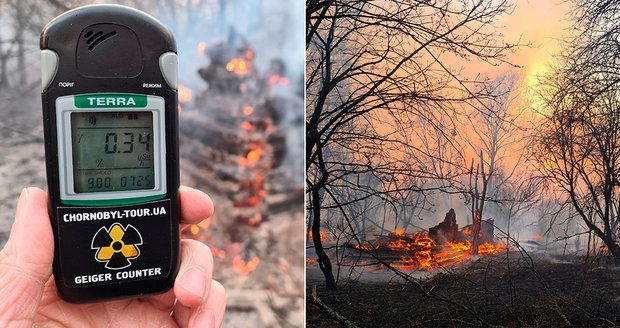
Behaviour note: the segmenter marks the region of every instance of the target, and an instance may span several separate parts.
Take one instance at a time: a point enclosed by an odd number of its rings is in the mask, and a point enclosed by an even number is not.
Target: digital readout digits
[[[154,187],[154,150],[152,145],[153,127],[153,113],[144,111],[138,112],[77,112],[71,113],[71,129],[74,175],[74,189],[76,193],[103,191],[117,191],[143,189],[150,189]]]

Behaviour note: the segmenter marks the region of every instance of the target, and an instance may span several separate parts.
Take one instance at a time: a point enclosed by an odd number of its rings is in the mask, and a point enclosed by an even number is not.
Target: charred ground
[[[337,321],[312,299],[313,287],[321,303],[359,327],[457,327],[480,326],[535,327],[611,327],[620,324],[619,304],[620,284],[619,269],[613,266],[606,257],[600,255],[588,257],[528,255],[510,251],[509,256],[501,255],[483,257],[449,270],[438,270],[431,277],[406,283],[394,282],[365,282],[353,281],[341,286],[334,292],[325,290],[320,280],[314,280],[310,273],[307,288],[308,297],[307,310],[308,327],[319,328],[344,326],[342,321]]]

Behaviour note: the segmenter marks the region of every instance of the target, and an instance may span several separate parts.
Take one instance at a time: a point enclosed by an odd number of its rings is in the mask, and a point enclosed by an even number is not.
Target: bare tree
[[[620,264],[620,246],[618,242],[618,216],[620,203],[618,171],[620,167],[620,136],[618,132],[620,121],[620,54],[618,53],[620,30],[616,23],[620,16],[620,6],[617,2],[604,0],[588,1],[577,0],[573,15],[573,25],[576,36],[567,44],[566,51],[558,58],[563,67],[555,68],[552,75],[542,80],[540,95],[546,105],[541,113],[544,118],[535,140],[534,157],[545,177],[565,195],[566,201],[586,225],[608,248],[616,262]]]
[[[497,95],[484,101],[486,105],[468,117],[473,135],[472,137],[464,136],[467,142],[477,155],[477,160],[471,158],[468,182],[466,193],[467,199],[471,206],[471,215],[473,223],[472,246],[473,253],[477,255],[481,221],[484,214],[485,204],[487,200],[499,201],[495,196],[497,190],[510,179],[514,171],[521,162],[521,157],[511,158],[512,163],[505,163],[510,153],[523,139],[523,130],[519,125],[520,110],[516,103],[516,88],[518,79],[515,74],[508,73],[499,76],[490,84],[486,87],[490,89],[487,93]],[[504,175],[497,173],[505,165]]]
[[[566,194],[567,200],[590,230],[603,241],[616,261],[620,264],[620,245],[618,245],[618,209],[620,205],[618,171],[620,167],[620,137],[618,129],[620,125],[620,89],[616,88],[599,89],[602,84],[599,78],[608,79],[607,73],[590,74],[586,68],[577,61],[567,69],[558,70],[554,76],[546,80],[543,96],[546,102],[547,113],[535,141],[536,147],[533,155],[545,177]]]

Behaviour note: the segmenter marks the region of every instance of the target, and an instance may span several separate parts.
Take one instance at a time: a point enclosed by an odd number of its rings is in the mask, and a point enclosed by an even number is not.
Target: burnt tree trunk
[[[330,260],[323,248],[320,231],[321,224],[320,220],[321,216],[321,205],[320,190],[316,185],[312,190],[312,237],[315,251],[317,255],[317,262],[321,270],[325,277],[326,283],[326,288],[329,290],[336,290],[336,286],[335,279],[332,272],[332,265]]]
[[[317,262],[326,280],[326,288],[329,290],[336,290],[337,287],[334,276],[332,272],[332,265],[328,255],[324,250],[321,238],[321,210],[322,206],[321,189],[325,187],[329,174],[325,166],[322,149],[323,146],[319,139],[316,143],[317,154],[316,163],[320,175],[316,183],[309,185],[311,190],[312,220],[312,237],[315,251],[317,255]],[[310,165],[309,153],[307,150],[307,159],[308,163],[305,165]],[[315,125],[311,131],[313,131],[318,135]]]
[[[620,247],[619,245],[615,243],[611,243],[611,245],[606,243],[606,244],[608,248],[609,252],[612,256],[616,265],[620,265]]]
[[[478,253],[478,247],[480,243],[481,219],[481,212],[479,209],[475,211],[475,214],[473,218],[472,241],[472,254],[477,255]]]
[[[620,246],[612,236],[611,231],[603,231],[599,229],[592,229],[596,235],[600,236],[599,237],[607,247],[609,253],[613,258],[616,265],[620,267]]]

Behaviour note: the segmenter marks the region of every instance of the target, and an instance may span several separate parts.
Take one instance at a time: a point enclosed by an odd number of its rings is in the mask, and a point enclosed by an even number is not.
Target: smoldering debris
[[[301,149],[302,145],[291,144],[290,138],[303,134],[303,120],[295,120],[297,115],[303,115],[303,102],[298,94],[277,89],[289,87],[283,68],[261,74],[254,70],[254,51],[249,43],[240,44],[220,44],[205,52],[206,64],[197,71],[206,83],[201,87],[187,91],[191,96],[182,103],[180,118],[182,183],[207,191],[216,203],[216,214],[208,221],[189,227],[188,236],[203,241],[211,247],[216,263],[216,276],[231,292],[229,312],[234,316],[252,318],[255,327],[295,326],[303,321],[303,280],[304,274],[303,209],[303,187],[300,179],[291,178],[299,172],[294,159],[295,147]],[[226,326],[243,327],[247,322],[237,323],[230,321]]]

